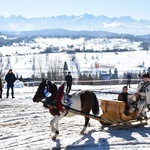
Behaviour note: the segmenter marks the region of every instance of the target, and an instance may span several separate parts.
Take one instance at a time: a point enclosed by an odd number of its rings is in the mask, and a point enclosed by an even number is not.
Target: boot
[[[15,98],[13,94],[12,97],[13,98]]]
[[[12,98],[16,98],[14,96],[14,92],[12,90]]]

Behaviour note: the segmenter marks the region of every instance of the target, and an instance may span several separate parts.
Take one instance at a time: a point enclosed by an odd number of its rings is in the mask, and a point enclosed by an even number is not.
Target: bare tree
[[[38,56],[36,60],[37,60],[37,68],[39,71],[40,78],[42,78],[42,75],[43,71],[42,73],[43,65],[43,60],[41,60],[41,56]]]
[[[48,54],[47,62],[46,62],[48,70],[47,69],[47,74],[50,78],[52,80],[62,80],[63,76],[63,66],[64,64],[61,59],[57,56],[52,57],[50,56],[52,55]]]
[[[32,67],[33,73],[32,78],[35,78],[35,56],[33,54],[33,62]]]
[[[7,56],[6,64],[5,69],[7,70],[11,68],[12,68],[11,65],[11,57],[9,56]]]

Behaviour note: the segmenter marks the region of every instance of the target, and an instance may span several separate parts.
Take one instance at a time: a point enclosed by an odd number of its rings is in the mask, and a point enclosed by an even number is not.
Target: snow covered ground
[[[6,91],[4,88],[3,99],[0,99],[0,150],[45,150],[64,149],[75,150],[73,149],[82,150],[100,150],[98,149],[107,150],[125,150],[123,149],[132,150],[144,150],[150,148],[150,123],[142,127],[127,129],[123,130],[116,127],[103,127],[98,121],[91,119],[90,121],[91,127],[89,127],[86,134],[82,135],[79,134],[84,124],[84,120],[82,116],[77,116],[70,118],[63,118],[60,122],[60,135],[56,141],[51,140],[51,136],[50,125],[49,123],[52,118],[47,109],[43,108],[42,103],[33,103],[32,99],[35,93],[37,87],[26,87],[22,88],[15,88],[15,99],[7,98],[9,99],[5,99]],[[109,87],[103,86],[79,86],[73,85],[73,90],[82,89],[101,89],[120,92],[122,85],[117,85]],[[97,94],[98,98],[111,99],[117,98],[117,95],[112,94],[112,95],[101,94]],[[132,85],[132,87],[129,92],[135,92],[136,85]]]
[[[39,76],[40,78],[40,65],[42,71],[46,76],[48,71],[52,71],[48,68],[50,67],[54,68],[55,66],[59,66],[59,68],[63,68],[64,66],[64,62],[66,61],[68,65],[68,69],[71,71],[74,78],[78,78],[78,72],[77,68],[78,66],[80,72],[88,72],[88,71],[93,74],[95,74],[101,70],[109,72],[109,69],[112,68],[112,72],[114,72],[114,68],[117,68],[119,76],[120,75],[121,75],[125,72],[127,72],[138,73],[139,71],[143,72],[143,70],[147,70],[149,66],[150,62],[150,52],[144,51],[133,51],[129,52],[121,52],[116,54],[111,52],[112,53],[77,53],[73,55],[72,55],[64,53],[51,53],[47,55],[46,54],[30,55],[12,56],[9,58],[11,63],[9,65],[8,62],[8,57],[3,57],[3,64],[4,62],[3,71],[5,75],[7,73],[9,68],[12,68],[14,73],[18,75],[19,78],[22,75],[23,78],[30,78],[33,74]],[[77,61],[72,61],[72,56],[75,56],[76,60]],[[95,64],[100,64],[98,65],[102,67],[97,68],[96,69]],[[33,66],[35,66],[35,71],[33,70]],[[35,59],[35,64],[33,63],[34,61]],[[143,68],[142,64],[144,64]],[[114,66],[112,67],[109,66]]]
[[[2,65],[1,69],[4,76],[11,67],[14,73],[18,75],[18,77],[22,76],[24,78],[31,78],[33,74],[39,77],[41,76],[41,72],[47,74],[47,72],[52,70],[50,68],[64,68],[64,62],[66,61],[68,65],[68,69],[72,72],[72,75],[76,78],[78,78],[79,72],[89,72],[93,74],[102,70],[109,71],[110,67],[114,72],[114,68],[117,68],[119,75],[123,73],[128,71],[133,72],[139,72],[139,71],[143,72],[143,70],[148,69],[150,61],[149,62],[150,55],[150,51],[142,51],[140,46],[140,42],[132,42],[126,39],[108,39],[102,38],[87,40],[83,38],[76,39],[66,38],[59,39],[55,38],[46,38],[46,39],[38,37],[35,42],[23,43],[15,43],[11,46],[0,47],[0,52],[2,55],[1,59]],[[73,54],[59,53],[39,54],[38,53],[44,51],[48,47],[58,47],[62,50],[69,50],[68,45],[72,45],[76,48],[82,50],[84,45],[86,49],[92,49],[100,53],[79,53]],[[113,48],[120,49],[128,49],[128,52],[117,52],[119,53],[109,52],[111,53],[102,52],[102,50],[113,49]],[[95,64],[100,64],[98,65],[102,67],[97,68],[96,69]],[[74,56],[76,60],[72,61],[72,59]],[[136,51],[129,51],[134,50]],[[109,66],[114,66],[112,67]]]

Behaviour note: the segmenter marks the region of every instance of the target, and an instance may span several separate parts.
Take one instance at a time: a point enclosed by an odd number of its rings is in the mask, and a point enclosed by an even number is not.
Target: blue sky
[[[131,16],[135,19],[149,19],[150,21],[150,0],[1,0],[0,3],[0,16],[2,15],[6,17],[8,17],[12,15],[21,15],[24,17],[30,18],[35,17],[48,17],[62,15],[69,15],[67,16],[76,15],[81,15],[85,13],[92,14],[96,16],[100,15],[104,15],[110,17],[111,17]]]

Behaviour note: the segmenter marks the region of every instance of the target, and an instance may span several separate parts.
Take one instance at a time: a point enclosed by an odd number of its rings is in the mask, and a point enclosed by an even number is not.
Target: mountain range
[[[30,18],[26,18],[19,15],[20,16],[15,16],[13,15],[7,18],[3,17],[5,16],[0,16],[0,30],[1,32],[6,31],[13,32],[32,31],[37,30],[50,29],[54,29],[59,28],[68,30],[73,31],[104,31],[122,34],[128,34],[141,35],[150,34],[150,20],[143,20],[145,19],[136,20],[129,16],[125,16],[117,18],[117,17],[110,18],[106,16],[102,15],[103,16],[96,16],[88,14],[82,14],[84,15],[74,16],[67,16],[65,15],[53,17],[48,17]]]

